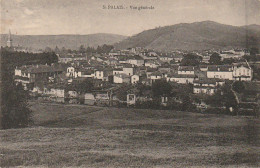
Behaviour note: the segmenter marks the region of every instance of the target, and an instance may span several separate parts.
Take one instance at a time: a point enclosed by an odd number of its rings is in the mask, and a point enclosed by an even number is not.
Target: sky
[[[172,25],[180,23],[188,23],[209,20],[225,24],[237,26],[252,24],[256,24],[260,25],[260,0],[0,0],[1,4],[1,34],[8,33],[9,28],[13,34],[24,35],[36,35],[79,34],[110,33],[130,36],[139,33],[144,30],[150,29],[161,26]],[[130,6],[153,6],[154,9],[139,10],[131,9]],[[124,9],[103,9],[104,6],[108,8],[108,5],[123,5]]]

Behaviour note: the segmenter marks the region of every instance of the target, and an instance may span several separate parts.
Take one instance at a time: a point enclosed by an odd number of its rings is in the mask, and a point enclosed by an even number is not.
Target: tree
[[[243,93],[243,92],[245,89],[245,87],[242,81],[235,81],[232,86],[233,90],[237,92],[238,93]]]
[[[86,50],[82,44],[79,48],[79,53],[85,53],[86,51]]]
[[[52,49],[50,47],[46,47],[44,51],[48,53],[48,52],[52,52]]]
[[[250,51],[250,55],[253,56],[257,54],[259,54],[259,49],[255,47],[253,47],[248,51]]]
[[[3,129],[14,128],[21,128],[29,126],[33,121],[32,120],[32,111],[29,109],[27,101],[28,97],[28,93],[27,92],[23,90],[23,86],[21,85],[10,84],[3,83],[2,87],[3,91],[1,96],[5,98],[1,100],[2,122],[1,120],[2,127]]]
[[[93,80],[89,79],[85,79],[84,81],[79,82],[75,82],[75,81],[71,84],[67,86],[66,90],[74,90],[80,93],[85,93],[90,92],[92,91],[94,87]]]
[[[156,80],[152,85],[152,91],[153,97],[168,96],[172,95],[171,94],[172,87],[167,81],[163,80]]]
[[[237,61],[233,58],[224,58],[222,62],[224,64],[230,64],[231,66],[231,64],[236,62]]]
[[[187,54],[186,54],[182,60],[180,64],[183,66],[195,66],[199,65],[202,60],[202,57],[199,56],[191,53]]]
[[[62,47],[61,52],[63,54],[67,54],[68,51],[67,50],[65,47]]]
[[[54,52],[57,53],[55,54],[60,53],[60,49],[56,46],[54,50]]]
[[[226,109],[227,111],[231,106],[234,109],[236,109],[238,104],[237,103],[235,96],[231,89],[231,85],[230,84],[226,84],[220,88],[214,95],[208,97],[208,100],[207,98],[206,103],[211,105],[215,107],[220,107],[224,106]]]
[[[104,52],[103,51],[102,47],[98,46],[96,50],[96,52],[100,54]]]
[[[29,98],[28,93],[24,91],[22,85],[16,85],[13,80],[14,70],[16,66],[28,65],[35,64],[46,64],[57,63],[58,59],[55,53],[37,53],[39,54],[32,53],[18,52],[6,50],[5,48],[1,48],[1,98],[2,96],[1,103],[2,120],[1,124],[4,129],[11,128],[16,128],[29,126],[32,121],[31,116],[31,112],[27,102]]]
[[[221,60],[221,56],[217,53],[213,53],[210,57],[209,63],[213,65],[218,65],[222,64]]]

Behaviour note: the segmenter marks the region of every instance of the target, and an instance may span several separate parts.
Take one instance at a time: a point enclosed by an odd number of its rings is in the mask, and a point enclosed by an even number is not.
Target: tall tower
[[[11,31],[9,30],[8,40],[7,43],[7,47],[12,47],[13,45],[12,44]]]

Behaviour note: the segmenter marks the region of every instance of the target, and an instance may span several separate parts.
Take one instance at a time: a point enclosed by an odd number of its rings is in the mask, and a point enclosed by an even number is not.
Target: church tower
[[[13,46],[12,41],[11,35],[11,31],[9,30],[8,40],[7,43],[7,47],[12,47]]]

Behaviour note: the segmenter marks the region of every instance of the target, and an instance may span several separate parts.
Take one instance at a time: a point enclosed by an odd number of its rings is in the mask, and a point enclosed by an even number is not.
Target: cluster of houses
[[[103,56],[99,55],[86,56],[82,55],[77,55],[65,57],[59,57],[59,63],[50,65],[35,65],[16,67],[15,70],[15,81],[21,83],[27,89],[42,95],[51,95],[51,97],[62,98],[70,97],[71,98],[80,96],[75,93],[76,92],[65,91],[64,84],[71,84],[74,80],[85,79],[91,79],[110,83],[114,86],[126,83],[134,85],[140,83],[150,85],[157,80],[163,79],[169,82],[174,82],[180,84],[189,84],[193,85],[193,94],[207,94],[211,95],[215,93],[218,87],[223,85],[227,79],[228,80],[251,81],[253,77],[253,71],[249,64],[245,62],[229,65],[209,65],[207,64],[195,66],[182,66],[178,63],[181,59],[180,52],[171,53],[165,53],[161,54],[157,52],[146,50],[145,51],[141,48],[133,48],[133,49],[117,51],[112,50],[109,54]],[[94,98],[98,97],[99,92],[94,93],[85,93],[84,99]],[[102,91],[103,96],[102,100],[104,99],[108,100],[110,98],[109,94],[111,89],[106,91],[105,96],[104,95],[104,91]]]

